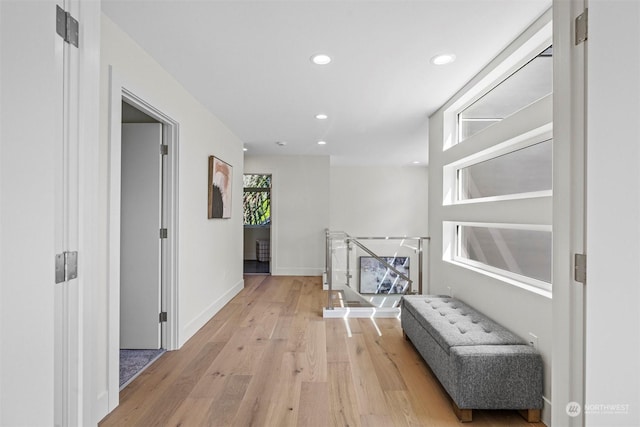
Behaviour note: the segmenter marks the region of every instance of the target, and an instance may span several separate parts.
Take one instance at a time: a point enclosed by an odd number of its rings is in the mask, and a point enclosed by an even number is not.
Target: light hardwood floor
[[[403,339],[399,319],[322,319],[322,308],[327,302],[319,277],[245,276],[245,288],[178,351],[167,352],[120,393],[120,406],[101,422],[100,426],[307,426],[445,426],[462,425],[455,416],[445,392],[411,344]],[[545,426],[526,422],[514,411],[474,411],[474,422],[466,426]]]

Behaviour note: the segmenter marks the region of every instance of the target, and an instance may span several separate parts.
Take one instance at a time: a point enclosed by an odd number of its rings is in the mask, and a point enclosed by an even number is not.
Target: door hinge
[[[586,254],[575,254],[574,259],[574,280],[581,283],[586,284]]]
[[[164,155],[168,155],[168,145],[164,144],[161,144],[160,147],[160,154],[164,156]]]
[[[72,17],[70,13],[63,10],[60,6],[56,6],[56,33],[62,37],[64,41],[78,48],[79,38],[79,24],[77,20]]]
[[[584,12],[575,18],[575,46],[579,45],[588,39],[588,9],[585,9]]]
[[[167,322],[168,317],[167,312],[160,312],[159,315],[159,321],[160,323]]]
[[[71,252],[64,252],[55,256],[55,284],[60,283],[77,278],[78,272],[78,251],[73,251]]]
[[[168,236],[168,232],[167,228],[161,228],[160,231],[160,238],[162,239],[166,239]]]

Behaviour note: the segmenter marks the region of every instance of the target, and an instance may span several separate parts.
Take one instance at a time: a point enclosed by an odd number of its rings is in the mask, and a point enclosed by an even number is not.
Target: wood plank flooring
[[[461,426],[455,415],[445,392],[411,344],[403,339],[398,319],[322,319],[322,308],[327,299],[319,277],[245,276],[245,288],[178,351],[167,352],[120,393],[120,406],[101,422],[100,426],[348,426]],[[529,424],[514,411],[474,411],[473,426],[544,426],[544,424]]]

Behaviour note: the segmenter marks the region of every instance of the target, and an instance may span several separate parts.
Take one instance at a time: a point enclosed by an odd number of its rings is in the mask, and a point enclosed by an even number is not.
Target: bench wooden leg
[[[461,422],[471,422],[472,420],[473,409],[462,409],[457,406],[455,402],[452,401],[452,405],[454,412],[458,418]]]
[[[527,422],[532,423],[536,423],[541,421],[541,410],[539,409],[528,409],[524,410],[520,410],[518,411],[520,414]]]

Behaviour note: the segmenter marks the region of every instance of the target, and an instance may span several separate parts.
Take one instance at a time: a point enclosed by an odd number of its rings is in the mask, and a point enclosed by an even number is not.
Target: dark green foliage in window
[[[246,174],[243,176],[244,186],[243,202],[244,210],[244,225],[269,225],[271,220],[270,201],[271,175],[264,175]]]

